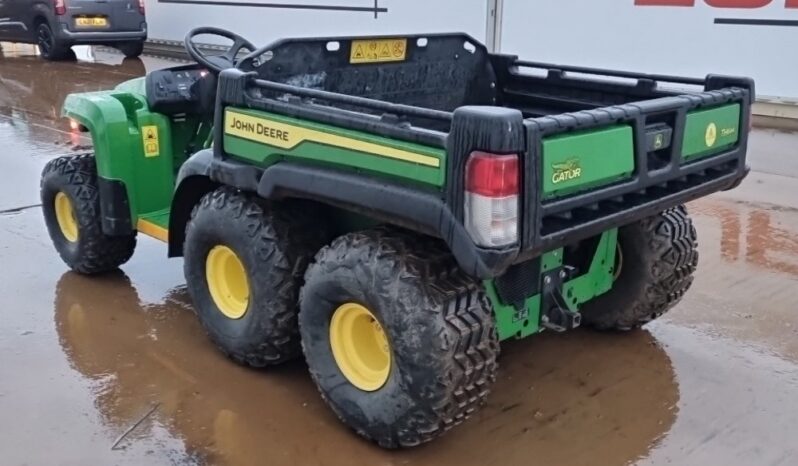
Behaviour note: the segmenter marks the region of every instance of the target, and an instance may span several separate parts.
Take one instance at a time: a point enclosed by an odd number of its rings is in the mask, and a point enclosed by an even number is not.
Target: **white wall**
[[[150,39],[181,40],[189,29],[199,26],[215,26],[231,30],[249,39],[257,46],[265,45],[274,40],[287,37],[450,32],[467,32],[480,40],[484,40],[486,24],[486,0],[378,0],[377,5],[388,10],[377,14],[377,19],[373,12],[329,11],[229,6],[215,6],[161,3],[156,0],[146,0]],[[248,3],[293,4],[366,7],[374,8],[375,0],[244,0]]]
[[[709,73],[745,75],[756,79],[758,94],[798,99],[798,27],[788,27],[714,24],[714,18],[744,18],[798,20],[798,8],[785,9],[785,0],[774,0],[766,7],[755,9],[721,9],[708,7],[703,0],[696,0],[694,7],[635,6],[633,0],[505,0],[501,48],[503,52],[517,54],[529,60],[701,77]]]
[[[782,97],[798,100],[798,27],[787,27],[714,24],[715,17],[798,20],[798,8],[785,9],[785,1],[797,4],[796,0],[772,0],[766,7],[753,9],[723,9],[708,7],[706,1],[717,3],[722,0],[696,0],[694,7],[634,6],[635,0],[504,0],[500,51],[517,54],[530,60],[699,77],[712,73],[752,76],[756,79],[759,95]],[[465,31],[482,41],[486,40],[487,6],[497,0],[377,0],[378,7],[389,10],[374,17],[374,12],[330,11],[161,3],[157,0],[146,0],[151,39],[181,40],[190,28],[202,25],[211,25],[233,30],[261,46],[282,37],[413,33]],[[216,0],[262,3],[374,7],[375,0]]]

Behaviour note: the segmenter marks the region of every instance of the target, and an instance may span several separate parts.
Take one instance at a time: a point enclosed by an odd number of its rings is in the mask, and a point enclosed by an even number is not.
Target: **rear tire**
[[[301,295],[300,328],[303,348],[311,374],[323,397],[342,421],[361,435],[387,448],[410,447],[429,441],[464,421],[483,404],[496,377],[499,346],[491,308],[481,284],[461,271],[443,243],[437,240],[387,229],[377,229],[349,234],[337,239],[317,255],[316,262],[309,268]],[[378,328],[378,332],[339,330],[346,315],[352,307],[366,309],[368,321]],[[362,361],[363,370],[352,369],[351,360]],[[379,349],[388,356],[387,369],[378,363],[386,361]],[[383,378],[368,377],[376,373]]]
[[[130,41],[115,46],[120,52],[124,54],[126,58],[134,58],[138,57],[143,53],[144,43],[143,41]]]
[[[62,157],[51,160],[44,168],[41,180],[41,196],[43,213],[48,231],[55,247],[63,260],[72,270],[84,274],[98,274],[115,270],[130,259],[136,246],[136,232],[123,236],[109,236],[104,234],[102,228],[102,218],[95,160],[91,153],[76,156]]]
[[[46,60],[53,61],[65,60],[73,57],[70,46],[57,39],[48,23],[42,22],[37,27],[37,34],[36,38],[41,57]]]
[[[187,286],[200,321],[211,338],[223,353],[240,364],[256,367],[270,366],[292,359],[301,353],[297,323],[298,297],[305,270],[311,259],[327,240],[309,209],[296,206],[272,204],[228,187],[223,187],[204,196],[194,209],[187,226],[184,250],[184,269]],[[246,276],[235,279],[236,274]]]
[[[619,330],[624,331],[638,328],[662,315],[676,305],[691,286],[698,262],[697,239],[696,231],[684,206],[679,206],[619,229],[619,273],[612,289],[607,293],[587,303],[582,310],[582,322],[600,330]]]

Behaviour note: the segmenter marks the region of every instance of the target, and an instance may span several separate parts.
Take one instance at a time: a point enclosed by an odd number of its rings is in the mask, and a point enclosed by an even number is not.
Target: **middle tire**
[[[320,252],[306,274],[306,283],[301,292],[299,321],[303,348],[311,374],[323,397],[342,420],[361,435],[387,448],[408,447],[429,441],[463,421],[483,403],[496,376],[499,347],[492,311],[481,283],[463,273],[441,241],[388,229],[376,229],[342,236]]]
[[[238,363],[255,367],[263,367],[280,363],[300,355],[300,346],[297,324],[298,296],[306,267],[315,254],[327,240],[323,227],[316,223],[309,209],[289,204],[272,204],[231,188],[223,187],[204,196],[194,209],[186,230],[184,250],[184,271],[188,289],[200,320],[210,337],[223,352]]]

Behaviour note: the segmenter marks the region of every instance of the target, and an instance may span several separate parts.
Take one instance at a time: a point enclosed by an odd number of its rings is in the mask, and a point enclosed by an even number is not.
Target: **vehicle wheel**
[[[51,160],[44,168],[41,180],[41,196],[43,213],[50,236],[56,249],[66,264],[74,271],[85,274],[96,274],[108,272],[116,269],[130,259],[134,251],[136,243],[136,234],[121,236],[111,236],[104,234],[102,228],[100,202],[95,161],[91,153],[76,156],[62,157]]]
[[[71,57],[71,53],[70,55],[71,48],[57,39],[53,33],[48,23],[42,22],[37,27],[37,43],[41,57],[47,60],[63,60]]]
[[[679,302],[693,282],[693,275],[698,265],[697,237],[695,229],[685,207],[679,206],[619,229],[616,280],[611,291],[587,303],[582,309],[583,323],[601,330],[629,330],[640,327],[665,313]]]
[[[299,321],[303,348],[311,374],[323,397],[343,422],[365,437],[387,448],[414,446],[429,441],[463,421],[483,403],[496,376],[499,347],[491,307],[480,282],[462,273],[443,243],[437,240],[385,229],[378,229],[344,235],[320,252],[306,274],[306,283],[301,292]]]
[[[132,41],[128,42],[122,43],[116,46],[117,49],[124,54],[126,58],[133,58],[138,57],[142,54],[144,46],[144,41]]]
[[[210,337],[223,352],[238,363],[256,367],[263,367],[283,362],[300,355],[300,346],[297,324],[298,296],[306,266],[327,239],[307,209],[292,208],[288,205],[275,205],[230,188],[224,187],[207,194],[194,209],[187,226],[184,250],[184,270],[188,289],[200,320]]]

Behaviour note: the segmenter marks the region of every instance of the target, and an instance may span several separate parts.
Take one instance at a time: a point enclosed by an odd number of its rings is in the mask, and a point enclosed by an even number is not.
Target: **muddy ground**
[[[752,174],[738,190],[713,196],[689,205],[699,230],[701,261],[695,285],[684,301],[667,316],[639,331],[624,335],[578,331],[563,335],[547,334],[503,346],[500,377],[487,406],[471,420],[437,442],[410,451],[384,452],[349,432],[322,403],[301,361],[270,371],[246,370],[228,361],[214,349],[195,320],[183,282],[181,260],[166,260],[164,245],[141,236],[136,256],[118,274],[91,280],[68,272],[51,246],[38,208],[38,179],[41,168],[51,157],[72,152],[72,146],[86,144],[59,116],[60,105],[67,93],[103,89],[171,62],[150,58],[122,61],[119,55],[80,48],[78,62],[46,63],[32,56],[31,47],[4,44],[0,60],[0,465],[220,464],[375,465],[797,465],[798,457],[798,135],[757,128],[751,141]],[[110,448],[119,436],[152,408],[152,414],[114,449]]]

